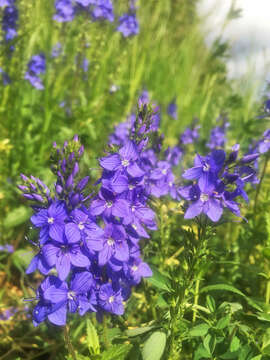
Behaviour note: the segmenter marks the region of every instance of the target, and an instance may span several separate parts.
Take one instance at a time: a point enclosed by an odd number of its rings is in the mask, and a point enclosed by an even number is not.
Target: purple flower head
[[[175,102],[175,100],[173,101],[168,105],[167,110],[168,115],[172,117],[172,118],[176,120],[178,116],[177,111],[178,110],[177,105]]]
[[[165,157],[166,157],[166,161],[167,161],[173,166],[177,166],[179,163],[183,155],[183,151],[179,146],[175,146],[171,148],[169,146],[167,149],[164,153]]]
[[[88,268],[90,265],[90,261],[88,257],[82,252],[82,247],[77,243],[68,242],[66,238],[63,243],[51,242],[48,243],[43,246],[43,251],[47,264],[51,267],[55,267],[57,271],[58,276],[61,280],[65,280],[68,276],[71,270],[71,266],[82,268]]]
[[[121,294],[121,290],[115,291],[113,288],[111,283],[108,283],[101,286],[98,294],[99,300],[98,302],[100,307],[104,310],[105,310],[113,314],[120,315],[124,314],[123,298]]]
[[[198,129],[201,127],[199,126],[194,126],[191,128],[186,128],[186,129],[182,134],[180,137],[180,143],[185,144],[185,145],[193,143],[198,140],[199,136]]]
[[[10,5],[5,7],[4,10],[2,22],[2,29],[5,34],[4,37],[7,42],[13,39],[17,36],[17,25],[16,23],[18,19],[18,11],[15,5],[13,5],[13,1]]]
[[[7,244],[3,245],[0,245],[0,251],[11,253],[15,252],[14,251],[14,249],[13,245]]]
[[[124,146],[120,149],[118,155],[117,153],[100,159],[100,164],[102,168],[108,171],[118,171],[123,173],[127,173],[130,177],[140,177],[144,175],[143,169],[141,169],[136,161],[138,159],[139,155],[137,147],[134,142],[128,140]]]
[[[128,245],[126,241],[126,234],[124,228],[120,225],[109,224],[105,227],[104,232],[105,232],[104,237],[103,245],[102,249],[98,252],[98,260],[99,266],[104,266],[112,257],[119,261],[122,262],[128,261],[129,257],[129,249]]]
[[[8,74],[4,71],[2,70],[4,69],[0,68],[0,74],[2,74],[2,81],[4,86],[5,86],[11,83],[11,80]]]
[[[124,264],[124,272],[128,280],[131,285],[136,285],[140,283],[142,277],[150,277],[153,275],[152,271],[149,266],[149,265],[144,262],[138,257],[134,258],[135,257],[131,258],[129,262]]]
[[[116,30],[122,33],[124,37],[127,37],[138,34],[139,32],[139,26],[138,22],[136,18],[136,14],[135,13],[133,14],[125,14],[119,18],[119,25]]]
[[[194,167],[189,169],[184,172],[183,177],[188,180],[193,180],[197,179],[200,187],[203,188],[208,184],[212,184],[216,182],[219,172],[223,166],[225,161],[225,152],[222,150],[213,150],[209,156],[203,157],[199,155],[196,155],[194,161]]]
[[[226,136],[226,131],[229,125],[229,124],[226,120],[226,118],[223,118],[223,123],[221,126],[217,126],[215,127],[211,130],[210,139],[208,143],[207,142],[207,147],[211,149],[220,148],[224,148],[226,141],[227,141]]]
[[[49,240],[50,238],[60,243],[63,243],[63,238],[65,227],[64,223],[67,217],[67,213],[65,203],[60,201],[55,201],[50,205],[48,209],[42,209],[32,216],[31,219],[32,224],[36,227],[41,228],[40,233],[40,243],[43,244]]]
[[[259,142],[258,145],[258,149],[261,154],[268,152],[270,148],[270,129],[268,129],[264,132],[263,137]]]
[[[0,7],[11,6],[14,4],[15,0],[0,0]]]
[[[68,22],[73,20],[74,19],[75,11],[72,1],[73,0],[56,0],[55,3],[56,14],[54,15],[53,19],[57,21],[58,22]]]
[[[38,75],[44,74],[46,69],[46,60],[44,55],[42,54],[37,54],[39,55],[34,55],[31,59],[28,64],[28,69],[26,73],[25,74],[25,79],[29,81],[33,87],[34,87],[39,90],[43,90],[44,88],[43,84],[41,80]]]
[[[182,197],[187,200],[191,200],[193,202],[189,206],[185,214],[184,219],[191,219],[203,213],[209,217],[212,221],[217,222],[220,218],[223,212],[223,208],[218,194],[215,190],[215,186],[212,184],[201,189],[198,185],[193,185],[183,188],[179,191],[181,196]]]
[[[104,19],[109,21],[112,22],[114,21],[113,6],[111,0],[96,0],[92,11],[92,15],[94,19]]]

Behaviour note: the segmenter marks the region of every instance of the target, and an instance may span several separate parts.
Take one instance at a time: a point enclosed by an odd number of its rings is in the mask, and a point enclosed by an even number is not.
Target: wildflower
[[[18,18],[18,11],[16,7],[13,2],[10,1],[8,5],[4,8],[2,24],[2,29],[5,34],[4,36],[5,38],[6,43],[7,42],[13,39],[17,36],[17,23],[16,25]]]
[[[121,294],[121,290],[115,291],[112,286],[113,285],[109,283],[101,286],[99,293],[99,300],[98,302],[102,309],[103,309],[109,312],[117,315],[121,315],[124,313],[123,298]]]
[[[1,68],[0,69],[0,74],[2,74],[2,81],[4,86],[5,86],[11,83],[11,80],[8,74]]]
[[[124,37],[128,37],[132,35],[135,35],[139,33],[139,26],[138,22],[136,18],[136,14],[134,13],[132,14],[125,14],[119,18],[119,25],[117,28],[118,31],[122,33]]]
[[[168,105],[167,110],[168,115],[172,117],[172,118],[176,120],[178,115],[177,114],[177,103],[176,105],[175,101],[173,101]]]
[[[34,87],[39,90],[43,90],[44,88],[43,84],[41,80],[38,75],[45,73],[46,67],[46,63],[45,56],[42,54],[37,54],[39,55],[34,55],[31,59],[28,64],[28,70],[25,74],[25,79],[29,81],[33,87]]]
[[[94,19],[103,19],[107,20],[111,22],[114,21],[113,6],[111,0],[96,0],[93,6],[92,12],[91,12]]]
[[[68,22],[73,20],[74,19],[75,11],[72,1],[73,0],[56,0],[55,3],[56,14],[54,15],[53,19],[57,21],[58,22]]]

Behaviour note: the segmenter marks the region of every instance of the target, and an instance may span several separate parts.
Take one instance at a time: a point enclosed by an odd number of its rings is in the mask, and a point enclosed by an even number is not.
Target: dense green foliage
[[[16,188],[20,173],[33,174],[50,184],[53,180],[49,172],[51,143],[55,141],[60,144],[77,133],[86,149],[82,169],[94,181],[98,178],[97,158],[101,156],[114,125],[124,120],[131,111],[141,90],[146,88],[162,110],[162,128],[167,146],[175,144],[181,131],[197,116],[201,127],[201,139],[197,150],[203,151],[211,128],[220,114],[227,113],[230,123],[228,147],[237,142],[246,149],[251,140],[264,132],[265,121],[256,119],[259,106],[252,101],[252,89],[245,94],[235,94],[232,83],[227,80],[224,60],[226,45],[217,41],[211,50],[206,48],[196,12],[196,1],[178,0],[154,0],[140,1],[138,12],[140,34],[126,40],[115,29],[115,25],[101,22],[89,22],[83,15],[70,23],[60,24],[52,20],[54,9],[53,1],[22,1],[18,4],[20,14],[19,35],[14,41],[15,51],[11,59],[7,58],[5,46],[1,45],[0,60],[13,81],[9,86],[0,86],[0,244],[12,244],[16,251],[12,254],[0,252],[0,311],[13,307],[19,310],[8,321],[0,320],[0,359],[51,359],[55,360],[72,359],[72,346],[78,360],[95,359],[110,360],[217,359],[261,360],[270,358],[270,251],[269,177],[265,176],[258,197],[258,204],[254,204],[255,190],[250,188],[250,203],[242,209],[249,222],[226,217],[218,226],[207,228],[203,238],[191,221],[185,221],[180,204],[167,199],[153,200],[152,207],[157,211],[159,229],[144,246],[144,256],[154,272],[154,276],[137,287],[127,305],[127,311],[123,317],[107,317],[102,325],[92,315],[85,318],[73,318],[69,323],[70,340],[64,336],[62,328],[44,324],[35,329],[24,309],[23,299],[35,296],[31,286],[40,283],[40,275],[26,276],[24,272],[33,254],[24,236],[34,236],[29,223],[30,210]],[[32,55],[44,52],[47,58],[47,69],[44,77],[45,91],[37,91],[24,78],[27,64]],[[179,110],[178,120],[172,120],[166,113],[166,106],[175,97]],[[50,57],[51,50],[58,41],[63,45],[63,54],[57,58]],[[116,13],[121,14],[128,9],[127,1],[116,1]],[[79,64],[84,56],[91,62],[86,75]],[[120,87],[114,94],[109,91],[113,83]],[[180,176],[187,164],[181,164],[176,175]],[[195,149],[190,149],[191,159]],[[64,100],[66,105],[59,107]]]

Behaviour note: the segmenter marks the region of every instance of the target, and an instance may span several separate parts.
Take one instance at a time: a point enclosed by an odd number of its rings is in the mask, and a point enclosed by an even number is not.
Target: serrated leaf
[[[128,354],[132,347],[132,345],[130,344],[120,344],[116,345],[111,345],[109,349],[102,353],[102,355],[101,359],[104,360],[124,360],[126,359],[126,355]]]
[[[208,324],[204,323],[202,324],[200,324],[195,326],[189,331],[189,335],[192,337],[202,336],[206,335],[210,327]]]
[[[9,212],[5,219],[3,223],[5,228],[11,228],[19,225],[27,221],[29,218],[31,214],[31,209],[28,209],[30,208],[24,206],[20,206]]]
[[[100,350],[99,339],[95,328],[92,323],[90,319],[88,318],[86,321],[86,328],[87,336],[86,338],[88,347],[90,354],[100,354]]]
[[[161,359],[163,353],[166,345],[166,336],[165,332],[157,331],[153,333],[149,337],[144,344],[142,351],[142,356],[143,360],[157,360]]]
[[[135,337],[136,336],[141,335],[148,332],[154,328],[154,326],[147,326],[145,327],[141,327],[132,329],[128,329],[126,332],[127,336],[131,337]]]
[[[151,266],[152,271],[154,276],[147,278],[148,283],[149,282],[156,287],[163,290],[170,291],[170,279],[153,266]]]

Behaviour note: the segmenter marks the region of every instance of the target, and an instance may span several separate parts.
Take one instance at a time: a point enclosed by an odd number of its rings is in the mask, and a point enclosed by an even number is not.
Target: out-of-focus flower
[[[25,74],[25,79],[29,81],[30,82],[32,86],[39,90],[43,90],[44,88],[42,81],[38,75],[45,73],[46,67],[46,60],[44,55],[42,54],[37,54],[39,55],[34,55],[31,59],[28,64],[28,69],[26,73]]]
[[[138,22],[136,18],[136,14],[134,13],[132,14],[125,14],[119,18],[119,25],[117,28],[118,31],[122,33],[124,37],[128,37],[132,35],[135,35],[139,33],[139,26]]]

